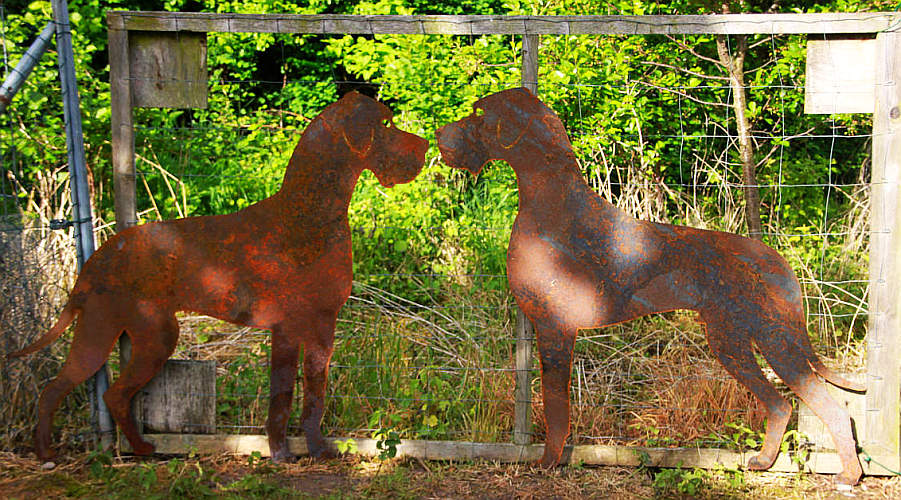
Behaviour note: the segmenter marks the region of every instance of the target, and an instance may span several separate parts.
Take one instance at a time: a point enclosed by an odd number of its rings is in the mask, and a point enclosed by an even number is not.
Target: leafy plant
[[[701,490],[705,482],[710,478],[710,474],[706,471],[702,469],[683,469],[680,462],[675,469],[663,469],[655,473],[653,483],[654,488],[663,493],[672,492],[677,492],[684,495],[693,496],[697,495]]]
[[[355,454],[358,448],[355,439],[349,438],[343,441],[339,440],[335,440],[335,444],[339,453],[342,454]]]
[[[397,446],[401,443],[400,438],[398,433],[392,429],[379,429],[373,433],[373,438],[376,439],[376,447],[379,451],[378,459],[384,461],[395,457],[397,453]]]

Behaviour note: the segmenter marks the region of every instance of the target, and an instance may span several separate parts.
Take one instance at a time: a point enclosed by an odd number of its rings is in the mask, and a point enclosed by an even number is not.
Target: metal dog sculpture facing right
[[[569,384],[574,342],[579,329],[604,327],[649,314],[682,309],[697,311],[706,328],[709,347],[726,369],[764,404],[767,412],[766,436],[760,453],[748,461],[750,470],[768,469],[776,459],[792,407],[766,379],[754,358],[754,344],[784,382],[813,410],[829,429],[844,468],[835,480],[855,485],[862,474],[848,413],[831,398],[816,373],[838,386],[858,391],[865,389],[834,374],[816,357],[808,338],[800,285],[785,260],[772,249],[755,240],[732,234],[636,220],[604,200],[583,179],[565,130],[555,113],[525,89],[512,89],[486,97],[474,103],[475,114],[445,126],[437,132],[439,149],[447,164],[477,174],[488,160],[505,160],[518,175],[519,212],[514,223],[507,256],[509,284],[518,304],[535,327],[540,357],[547,435],[542,464],[553,467],[560,459],[569,430]]]
[[[303,346],[303,408],[301,422],[310,455],[317,457],[327,452],[320,428],[337,314],[350,295],[352,283],[351,235],[346,212],[361,170],[370,169],[384,186],[412,181],[422,168],[428,143],[425,139],[390,126],[392,114],[386,106],[353,91],[322,111],[306,128],[291,157],[281,189],[274,195],[233,214],[178,219],[128,228],[108,240],[85,264],[58,322],[39,340],[9,357],[23,356],[47,346],[77,319],[69,355],[61,371],[40,393],[34,450],[41,460],[54,456],[50,444],[52,417],[62,398],[99,369],[123,332],[132,340],[132,358],[103,397],[111,413],[137,455],[151,454],[155,448],[137,432],[129,401],[159,371],[176,346],[179,330],[175,312],[194,311],[238,324],[272,330],[269,416],[266,426],[273,461],[293,460],[285,439],[301,350]]]

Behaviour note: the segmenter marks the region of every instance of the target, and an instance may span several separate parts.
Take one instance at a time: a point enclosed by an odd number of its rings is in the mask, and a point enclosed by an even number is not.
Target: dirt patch
[[[548,471],[526,464],[500,464],[484,462],[430,462],[416,460],[373,462],[356,457],[318,462],[305,458],[294,464],[274,465],[266,460],[227,455],[195,458],[175,457],[155,457],[147,460],[106,455],[70,455],[59,459],[54,470],[43,470],[39,461],[9,453],[0,453],[0,498],[38,499],[53,498],[133,498],[138,497],[356,499],[503,499],[558,498],[562,499],[735,498],[779,498],[805,500],[884,499],[901,498],[901,478],[868,477],[850,492],[835,490],[830,476],[765,473],[607,467],[565,467]]]

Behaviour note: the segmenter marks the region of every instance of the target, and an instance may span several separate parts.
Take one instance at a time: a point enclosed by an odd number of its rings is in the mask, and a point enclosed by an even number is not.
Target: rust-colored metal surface
[[[41,391],[35,435],[35,453],[44,460],[53,456],[50,444],[52,417],[63,396],[98,370],[123,332],[132,339],[132,358],[104,396],[110,412],[138,455],[152,454],[154,447],[139,436],[130,407],[131,398],[159,371],[175,348],[178,336],[177,311],[191,311],[272,332],[270,405],[266,427],[273,460],[282,461],[293,459],[287,448],[286,434],[301,347],[304,351],[302,425],[311,455],[321,456],[326,450],[320,427],[337,314],[350,295],[352,283],[351,235],[346,211],[361,170],[370,169],[384,186],[412,181],[421,170],[428,141],[393,127],[389,108],[353,91],[325,109],[305,130],[290,159],[281,189],[273,196],[233,214],[177,219],[129,228],[113,236],[86,262],[58,322],[38,341],[10,357],[26,355],[49,345],[77,318],[70,354],[59,374]]]
[[[569,385],[574,343],[578,329],[603,327],[653,313],[684,309],[697,311],[706,328],[709,346],[728,372],[752,392],[765,406],[768,416],[763,450],[747,464],[753,470],[767,469],[775,462],[792,407],[768,381],[754,359],[754,344],[785,383],[823,420],[831,433],[844,467],[836,481],[854,485],[862,474],[848,413],[832,400],[816,373],[834,384],[857,391],[865,389],[834,374],[816,357],[807,335],[801,288],[790,267],[772,248],[751,239],[732,234],[636,220],[598,196],[583,179],[562,123],[553,111],[525,89],[512,89],[485,97],[474,104],[474,114],[437,130],[439,149],[447,164],[477,174],[488,160],[505,160],[517,173],[520,208],[513,227],[507,257],[509,284],[518,304],[535,326],[540,358],[547,437],[542,463],[549,467],[559,462],[569,430]]]

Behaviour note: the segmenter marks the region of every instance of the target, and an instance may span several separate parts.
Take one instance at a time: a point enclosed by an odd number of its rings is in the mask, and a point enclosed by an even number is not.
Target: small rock
[[[41,467],[42,470],[50,470],[55,469],[56,465],[53,461],[49,461],[42,464]]]

